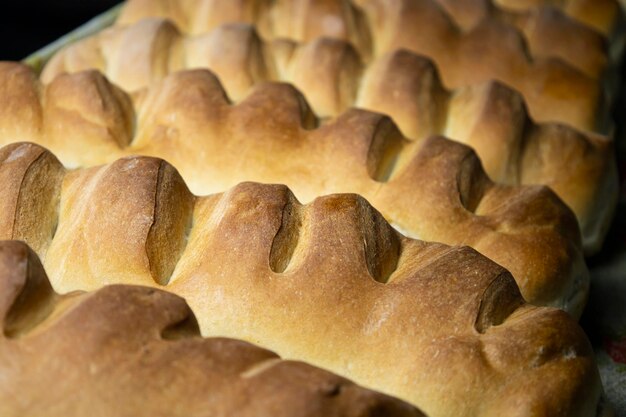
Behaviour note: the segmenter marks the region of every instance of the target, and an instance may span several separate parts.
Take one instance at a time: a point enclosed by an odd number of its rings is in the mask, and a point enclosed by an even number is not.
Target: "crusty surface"
[[[500,7],[491,0],[437,0],[438,4],[449,14],[453,21],[463,31],[470,31],[484,20],[494,20],[512,25],[522,32],[527,43],[528,51],[533,58],[546,58],[553,57],[561,59],[591,77],[598,79],[603,76],[609,62],[609,54],[607,38],[594,29],[568,16],[561,10],[551,5],[545,5],[518,11]],[[369,0],[355,0],[355,3],[366,6]]]
[[[286,81],[301,89],[318,115],[334,118],[354,105],[390,115],[407,137],[419,140],[434,134],[441,134],[471,146],[476,150],[491,178],[506,184],[544,184],[549,186],[575,211],[580,223],[586,250],[590,254],[600,248],[613,214],[618,187],[612,141],[606,137],[577,131],[559,124],[536,124],[528,117],[525,102],[520,95],[502,84],[491,82],[448,91],[443,87],[434,63],[407,50],[396,50],[364,65],[360,56],[347,42],[322,38],[302,45],[283,40],[267,43],[262,41],[251,26],[244,24],[224,25],[202,36],[184,36],[169,21],[152,18],[124,28],[112,28],[90,39],[71,45],[52,59],[42,74],[42,80],[48,84],[59,74],[97,68],[126,91],[136,91],[182,68],[210,68],[219,77],[230,97],[237,101],[244,99],[256,84],[269,80]]]
[[[468,247],[452,247],[408,239],[396,232],[364,199],[355,195],[335,195],[319,198],[303,207],[285,186],[244,183],[225,193],[193,199],[178,174],[159,160],[140,157],[124,159],[108,166],[69,172],[64,179],[57,225],[43,261],[56,291],[95,290],[106,284],[137,284],[166,289],[185,298],[198,318],[202,335],[239,338],[278,352],[282,357],[306,361],[345,376],[363,385],[405,399],[434,417],[455,416],[497,416],[570,417],[595,415],[601,388],[591,349],[580,327],[563,311],[526,305],[510,273]],[[86,306],[73,317],[84,327],[91,317],[109,317]],[[156,264],[173,266],[171,275],[162,276],[152,266]],[[139,317],[153,317],[168,310],[155,307]],[[153,237],[162,233],[169,233],[169,244]],[[72,357],[80,355],[82,347],[71,347]],[[138,327],[134,320],[122,319],[126,326]],[[159,330],[184,318],[180,317],[161,326]],[[123,310],[117,302],[113,311]],[[64,340],[81,340],[73,335]],[[181,229],[169,224],[185,224]],[[138,303],[123,303],[130,308]]]
[[[498,4],[512,9],[521,10],[526,10],[540,6],[549,5],[560,9],[569,16],[597,30],[607,36],[611,36],[620,22],[621,16],[621,10],[618,1],[614,0],[493,0]]]
[[[409,236],[456,245],[467,244],[509,269],[517,279],[527,300],[534,303],[558,306],[578,315],[584,305],[588,283],[588,273],[582,257],[579,231],[573,214],[548,188],[540,186],[497,186],[486,176],[476,155],[468,147],[437,137],[412,142],[404,138],[389,119],[374,113],[352,110],[321,127],[303,99],[292,87],[280,84],[261,84],[243,102],[233,106],[227,100],[217,80],[208,71],[190,71],[170,76],[157,86],[136,96],[137,116],[117,117],[116,103],[126,103],[116,95],[118,91],[95,71],[60,77],[45,88],[43,126],[40,134],[26,138],[27,128],[21,129],[18,122],[0,122],[16,130],[4,140],[27,139],[49,147],[70,167],[95,165],[115,161],[118,157],[137,154],[163,157],[179,169],[194,193],[204,194],[223,191],[243,181],[287,184],[303,202],[328,193],[349,192],[362,194],[395,226]],[[16,158],[30,149],[25,145],[4,148],[3,158],[14,193],[22,190],[19,172],[28,172],[30,158]],[[121,131],[129,119],[135,119],[132,142],[124,147],[110,137],[110,132]],[[154,266],[166,276],[172,265],[159,264]],[[185,220],[172,224],[177,230],[184,228]],[[19,107],[6,106],[16,113]],[[43,150],[32,151],[38,157]],[[79,140],[83,146],[73,146]]]
[[[112,417],[273,416],[365,417],[376,416],[424,416],[421,412],[398,400],[359,387],[345,379],[303,363],[282,360],[275,354],[241,341],[220,338],[202,339],[195,317],[183,299],[163,291],[142,287],[121,285],[109,286],[91,293],[55,294],[36,255],[22,242],[3,240],[0,244],[0,361],[0,413],[3,417],[22,416],[53,417]]]
[[[300,41],[310,41],[320,37],[336,38],[351,42],[366,60],[403,48],[432,58],[440,69],[445,85],[454,88],[495,80],[510,85],[522,93],[529,105],[530,112],[536,120],[564,122],[582,130],[596,130],[606,132],[609,127],[605,100],[602,93],[602,83],[578,70],[557,57],[530,57],[523,32],[501,19],[484,19],[467,31],[462,31],[436,0],[366,0],[358,7],[350,0],[295,0],[255,2],[248,0],[229,2],[210,0],[189,0],[179,4],[170,0],[130,0],[126,5],[118,22],[121,26],[147,17],[170,17],[186,32],[197,34],[205,33],[221,23],[243,22],[256,24],[263,38],[285,38]]]
[[[371,23],[360,9],[368,7],[372,0],[353,0],[352,4],[339,1],[314,2],[306,1],[255,2],[251,1],[220,2],[213,0],[193,0],[185,2],[132,0],[127,3],[118,20],[118,25],[126,25],[147,17],[166,17],[180,24],[186,32],[198,34],[214,29],[224,23],[248,23],[258,25],[265,38],[312,39],[320,35],[337,37],[354,42],[361,50],[370,51],[372,40],[368,32]],[[606,38],[594,29],[570,17],[552,5],[517,11],[509,8],[500,8],[490,0],[431,0],[429,6],[445,11],[451,19],[450,24],[463,31],[469,31],[483,20],[495,20],[515,27],[522,33],[528,45],[528,51],[534,58],[557,57],[594,78],[600,78],[607,66],[608,50]],[[429,4],[424,0],[411,0],[415,3]],[[315,16],[306,16],[311,12]]]
[[[406,141],[389,119],[374,113],[352,110],[326,125],[320,127],[303,99],[292,87],[278,84],[262,84],[239,105],[230,105],[215,77],[206,71],[191,71],[170,76],[158,86],[136,97],[137,114],[120,116],[118,104],[127,100],[114,99],[119,91],[97,73],[89,72],[59,78],[44,90],[42,130],[28,137],[30,125],[22,127],[9,111],[0,113],[0,125],[15,130],[2,141],[28,140],[47,146],[69,167],[90,166],[113,161],[122,156],[139,154],[163,157],[179,169],[195,193],[203,194],[223,191],[243,181],[288,184],[304,202],[329,193],[351,192],[363,195],[397,227],[410,236],[452,244],[468,244],[511,270],[529,302],[559,306],[579,315],[583,306],[588,283],[588,273],[582,258],[580,237],[575,218],[569,209],[547,188],[538,186],[519,187],[495,185],[485,174],[477,157],[469,147],[436,137],[416,142]],[[9,178],[20,178],[15,172],[27,172],[29,158],[17,158],[26,148],[6,147],[2,160],[9,171]],[[123,131],[128,119],[135,119],[133,140],[125,147],[111,137],[111,132]],[[21,180],[14,183],[15,193],[23,189]],[[21,106],[4,106],[14,112],[21,112]],[[46,182],[49,176],[39,176]]]

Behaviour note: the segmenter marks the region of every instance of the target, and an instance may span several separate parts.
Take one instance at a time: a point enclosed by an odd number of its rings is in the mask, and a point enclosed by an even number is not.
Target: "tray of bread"
[[[127,0],[20,62],[0,62],[0,324],[0,416],[235,416],[626,417],[626,129],[622,89],[625,13],[617,0]]]

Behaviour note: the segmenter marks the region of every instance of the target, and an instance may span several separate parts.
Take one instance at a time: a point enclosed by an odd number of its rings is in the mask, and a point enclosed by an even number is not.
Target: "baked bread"
[[[546,57],[557,57],[594,78],[601,78],[608,62],[608,47],[606,38],[593,29],[573,19],[554,7],[538,7],[522,11],[498,8],[491,0],[436,0],[425,3],[421,0],[413,0],[414,4],[422,2],[428,6],[445,11],[451,19],[450,25],[456,25],[460,31],[469,31],[483,20],[493,20],[513,26],[522,32],[528,46],[528,51],[533,58]],[[341,13],[341,4],[326,1],[326,5],[300,1],[282,1],[277,3],[244,1],[235,2],[191,1],[181,3],[166,1],[131,0],[127,3],[118,20],[119,26],[134,23],[146,17],[164,17],[173,19],[182,26],[185,31],[198,35],[214,29],[223,23],[259,23],[265,37],[270,39],[279,37],[300,40],[310,40],[319,35],[302,28],[315,23],[304,16],[310,7],[332,13]],[[368,25],[358,8],[366,7],[371,0],[353,0],[358,9],[347,12],[348,3],[343,4],[344,18],[355,22],[338,31],[341,39],[349,29]],[[364,39],[357,41],[367,50],[371,50],[371,40],[362,28]],[[284,24],[287,20],[277,20],[286,16],[298,17],[300,21],[295,24]],[[321,29],[324,36],[335,36],[330,23]]]
[[[135,284],[166,289],[185,298],[196,315],[203,335],[239,338],[273,350],[286,358],[308,361],[371,388],[408,400],[432,417],[456,416],[571,417],[594,415],[602,391],[591,348],[582,331],[566,313],[557,309],[533,307],[525,304],[510,273],[468,247],[452,247],[408,239],[395,232],[363,198],[356,195],[324,196],[303,207],[285,186],[243,183],[223,194],[197,198],[191,195],[177,172],[164,161],[145,157],[129,157],[106,166],[65,173],[51,155],[34,145],[20,144],[2,149],[2,187],[8,199],[19,202],[13,211],[4,207],[0,213],[14,214],[12,227],[2,229],[2,237],[12,237],[30,242],[41,257],[56,291],[64,293],[76,290],[94,290],[106,284]],[[9,163],[15,175],[7,175]]]
[[[607,133],[611,126],[601,82],[585,74],[558,58],[530,58],[523,33],[512,25],[494,19],[482,21],[467,32],[461,31],[436,0],[362,0],[362,10],[350,0],[301,0],[265,1],[242,0],[234,1],[202,0],[189,0],[181,2],[169,0],[129,0],[118,19],[120,25],[136,22],[142,18],[153,16],[172,18],[184,32],[195,34],[207,32],[221,23],[240,22],[254,23],[264,38],[285,38],[300,41],[310,41],[322,36],[351,41],[366,60],[403,48],[432,58],[439,68],[445,85],[454,89],[465,86],[496,80],[512,86],[523,94],[529,106],[530,113],[538,121],[557,121],[569,124],[579,129]]]
[[[546,58],[555,57],[561,59],[591,77],[599,79],[604,76],[610,61],[607,38],[592,28],[568,16],[558,9],[552,6],[539,6],[517,11],[495,5],[492,0],[435,0],[449,15],[462,31],[470,31],[484,20],[493,20],[512,25],[523,33],[531,58]],[[356,5],[367,5],[369,0],[355,0]]]
[[[282,360],[273,353],[240,341],[219,338],[201,339],[196,319],[183,299],[163,291],[142,287],[115,285],[89,293],[55,294],[37,257],[23,242],[3,241],[0,245],[0,368],[0,412],[1,416],[73,417],[96,416],[116,417],[273,416],[365,417],[376,416],[424,416],[419,411],[405,403],[357,386],[343,378],[302,363]]]
[[[519,10],[525,10],[544,5],[549,5],[560,8],[566,14],[597,30],[607,36],[612,35],[623,21],[623,18],[619,3],[615,0],[493,0],[498,4],[508,8]]]
[[[201,70],[177,73],[137,97],[134,110],[128,96],[110,84],[97,71],[62,76],[41,90],[34,75],[24,67],[13,66],[11,80],[0,87],[5,93],[0,108],[0,142],[7,143],[24,139],[51,148],[68,167],[86,167],[114,161],[125,155],[149,155],[165,158],[177,168],[196,194],[221,192],[243,181],[287,184],[305,203],[321,195],[339,192],[351,192],[363,195],[400,230],[413,237],[455,245],[467,244],[509,269],[517,279],[527,301],[556,306],[579,315],[584,305],[588,286],[588,272],[584,263],[575,215],[547,188],[542,186],[515,187],[494,184],[485,174],[475,153],[468,147],[436,136],[419,142],[408,142],[388,118],[374,113],[352,110],[321,127],[301,96],[290,85],[260,84],[245,101],[235,105],[229,104],[216,78],[209,71]],[[4,161],[12,163],[27,147],[13,154],[14,148],[6,148]],[[10,180],[19,186],[22,180],[6,162]]]
[[[105,73],[112,81],[128,91],[134,91],[160,80],[170,73],[185,68],[209,68],[218,75],[230,97],[237,101],[243,100],[256,84],[270,79],[290,82],[303,91],[316,113],[323,117],[336,117],[354,105],[390,115],[408,138],[420,140],[434,134],[441,134],[472,146],[481,158],[487,172],[494,181],[510,184],[544,184],[549,186],[572,208],[579,219],[586,251],[591,254],[600,248],[608,229],[616,203],[618,186],[612,140],[602,136],[581,133],[560,124],[535,124],[527,115],[524,102],[519,94],[496,81],[447,91],[441,84],[437,70],[431,61],[404,50],[395,51],[364,65],[357,52],[343,40],[319,39],[303,45],[285,41],[263,42],[251,26],[239,24],[222,26],[205,35],[185,38],[169,20],[149,19],[125,28],[114,27],[94,37],[72,45],[56,55],[43,70],[42,80],[48,84],[59,74],[95,68]]]

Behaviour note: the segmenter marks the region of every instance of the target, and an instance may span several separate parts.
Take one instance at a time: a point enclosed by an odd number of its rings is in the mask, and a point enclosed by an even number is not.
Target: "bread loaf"
[[[52,149],[68,167],[86,167],[114,161],[125,155],[151,155],[165,158],[177,168],[195,193],[203,194],[223,191],[243,181],[288,184],[305,203],[328,193],[351,192],[363,195],[399,229],[413,237],[456,245],[467,244],[511,270],[529,302],[563,307],[577,316],[582,310],[588,287],[588,273],[582,257],[579,232],[574,215],[550,190],[540,186],[517,187],[496,185],[486,176],[477,157],[469,147],[438,137],[416,142],[407,141],[388,118],[374,113],[352,110],[321,127],[301,96],[290,85],[260,84],[245,101],[233,106],[228,103],[217,79],[208,71],[193,71],[174,74],[154,88],[137,96],[135,114],[129,97],[110,84],[98,72],[87,72],[58,78],[42,90],[27,77],[33,74],[22,67],[14,67],[12,82],[7,82],[6,102],[0,103],[0,137],[3,143],[26,140],[39,143]],[[6,149],[6,161],[24,163],[18,156],[30,148]]]
[[[354,105],[389,114],[409,138],[420,140],[434,134],[441,134],[472,146],[481,158],[487,172],[494,181],[510,184],[544,184],[550,186],[574,211],[579,219],[586,251],[591,254],[601,247],[615,208],[618,185],[612,143],[608,138],[591,134],[584,134],[562,125],[552,124],[536,124],[527,116],[525,103],[518,93],[495,81],[448,91],[441,84],[434,63],[407,51],[398,50],[364,65],[357,52],[348,44],[340,40],[321,39],[305,44],[282,41],[264,44],[251,26],[238,24],[222,26],[203,36],[185,37],[168,21],[153,18],[125,28],[113,28],[94,37],[70,46],[55,56],[46,67],[42,75],[43,81],[49,83],[59,74],[94,68],[106,73],[109,78],[127,91],[134,91],[160,80],[170,73],[185,68],[209,68],[218,75],[230,97],[237,101],[243,100],[255,85],[267,80],[279,80],[292,83],[301,90],[321,117],[335,117]]]
[[[572,17],[608,36],[613,34],[623,19],[619,3],[615,0],[495,0],[496,3],[505,7],[517,10],[528,10],[532,8],[544,5],[549,5],[563,10],[567,15]]]
[[[23,242],[1,241],[0,246],[0,368],[0,414],[4,417],[32,416],[43,417],[69,417],[102,416],[112,417],[275,416],[364,417],[374,416],[424,416],[419,411],[401,401],[361,388],[342,378],[302,363],[282,360],[273,353],[240,341],[219,338],[201,339],[195,317],[183,299],[160,290],[124,285],[110,286],[91,293],[55,294],[37,257]]]
[[[460,30],[436,0],[376,0],[362,1],[362,10],[350,0],[219,1],[215,0],[190,0],[183,2],[167,0],[130,0],[120,15],[119,24],[123,25],[135,22],[145,17],[155,16],[172,18],[184,32],[198,34],[207,32],[221,23],[244,22],[256,24],[262,36],[269,39],[284,38],[300,41],[310,41],[323,36],[350,41],[367,61],[371,56],[378,57],[398,49],[406,49],[432,58],[439,68],[445,85],[453,89],[494,80],[510,85],[523,94],[529,106],[530,113],[536,120],[564,122],[582,130],[595,130],[606,134],[611,127],[602,90],[602,82],[587,75],[558,58],[530,58],[523,34],[512,25],[493,19],[483,20],[466,32]],[[575,52],[581,57],[580,62],[590,63],[582,49]]]
[[[360,9],[371,4],[372,0],[354,0],[352,8],[348,2],[320,2],[300,1],[263,2],[241,1],[235,2],[197,1],[183,2],[132,0],[127,3],[118,20],[118,25],[132,24],[146,17],[167,17],[180,24],[186,32],[196,34],[206,33],[224,23],[241,23],[258,24],[265,38],[285,38],[299,40],[311,40],[318,36],[338,36],[344,39],[348,36],[364,49],[371,50],[372,39],[367,33],[367,18]],[[607,66],[608,50],[606,38],[595,30],[571,18],[555,7],[540,7],[519,11],[499,7],[490,0],[411,0],[448,14],[451,26],[456,26],[459,31],[470,31],[484,20],[491,20],[515,27],[522,33],[530,54],[535,58],[558,57],[593,78],[600,78]],[[343,26],[334,32],[331,23],[323,24],[315,23],[313,18],[305,15],[312,10],[318,17],[331,19],[339,15],[339,21],[334,24]],[[359,37],[351,37],[347,32],[355,29],[363,34]],[[307,27],[314,27],[322,32],[317,33]],[[296,22],[291,21],[292,16],[296,18]],[[382,1],[379,6],[386,7]]]
[[[610,62],[608,41],[606,37],[592,28],[566,15],[559,9],[551,5],[538,6],[524,10],[514,10],[494,4],[492,0],[436,0],[437,4],[451,17],[454,24],[458,25],[459,29],[466,32],[470,31],[484,20],[490,20],[514,26],[523,34],[531,58],[558,58],[597,80],[603,77]],[[369,0],[355,0],[355,4],[367,7]]]
[[[166,289],[185,298],[197,317],[203,335],[239,338],[272,350],[286,358],[307,361],[371,388],[405,399],[433,417],[550,416],[594,416],[602,390],[590,347],[583,333],[567,314],[557,309],[532,307],[525,304],[510,273],[467,247],[453,247],[407,239],[391,228],[373,208],[357,195],[335,195],[318,198],[303,207],[284,186],[243,183],[223,194],[199,198],[192,196],[174,169],[163,161],[145,157],[129,157],[106,166],[68,172],[58,184],[63,168],[38,146],[22,144],[3,149],[1,158],[25,175],[7,176],[7,163],[2,166],[2,188],[12,199],[14,188],[19,188],[18,201],[34,200],[38,206],[54,205],[60,199],[56,222],[43,221],[37,213],[49,210],[14,210],[13,231],[4,229],[1,235],[31,241],[30,235],[47,237],[35,244],[56,291],[95,290],[106,284],[135,284]],[[46,175],[38,175],[46,164]]]

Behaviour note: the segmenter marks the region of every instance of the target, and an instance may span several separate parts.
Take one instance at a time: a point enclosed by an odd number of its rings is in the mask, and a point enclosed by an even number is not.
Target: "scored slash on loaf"
[[[85,167],[114,161],[125,155],[142,154],[165,158],[177,168],[195,193],[203,194],[223,191],[243,181],[287,184],[303,202],[333,192],[351,192],[363,195],[397,227],[410,236],[455,245],[469,245],[513,272],[526,299],[534,303],[557,306],[579,315],[585,303],[589,279],[583,259],[578,228],[573,214],[548,188],[539,186],[516,187],[493,184],[485,174],[476,155],[466,146],[437,137],[418,142],[407,141],[387,117],[354,109],[321,127],[303,99],[293,88],[282,84],[262,84],[244,101],[236,105],[229,103],[217,79],[209,71],[192,71],[176,73],[144,93],[137,95],[134,108],[129,97],[95,71],[61,76],[42,90],[28,67],[0,65],[0,80],[6,80],[6,105],[0,107],[0,142],[32,141],[50,148],[69,167]],[[3,150],[8,179],[20,186],[19,176],[11,164],[24,164],[27,159],[16,160],[11,154],[30,151],[19,147]]]
[[[166,289],[185,298],[197,317],[203,335],[239,338],[273,350],[283,357],[306,361],[351,379],[363,385],[410,401],[432,417],[471,415],[477,417],[518,416],[593,416],[602,391],[589,343],[570,315],[558,309],[533,307],[525,303],[509,272],[468,247],[452,247],[408,239],[396,232],[361,196],[332,194],[302,206],[285,186],[243,183],[222,194],[194,198],[174,168],[160,159],[130,156],[105,166],[66,172],[51,155],[35,145],[19,144],[3,149],[0,177],[11,207],[0,210],[11,215],[0,222],[3,228],[0,237],[25,240],[40,254],[54,288],[60,292],[96,289],[108,284],[136,284]]]
[[[343,40],[319,39],[303,45],[283,40],[264,44],[251,26],[241,24],[222,26],[203,36],[183,37],[169,21],[152,18],[124,28],[115,27],[84,41],[73,44],[53,57],[42,73],[42,80],[48,84],[59,74],[97,68],[126,91],[134,91],[159,81],[169,74],[185,68],[209,68],[219,77],[230,97],[236,101],[243,100],[257,84],[267,80],[279,80],[291,83],[302,91],[316,113],[323,117],[336,117],[354,105],[390,115],[407,137],[418,141],[434,134],[441,134],[471,146],[476,150],[491,178],[505,184],[542,184],[550,186],[575,212],[579,220],[586,252],[592,254],[601,247],[614,212],[618,187],[613,144],[607,137],[577,131],[564,125],[552,123],[535,124],[527,115],[523,98],[513,90],[497,82],[489,82],[448,91],[442,87],[435,65],[428,60],[405,50],[400,50],[384,55],[364,66],[355,50]]]
[[[0,387],[0,416],[81,417],[87,416],[130,417],[200,417],[207,416],[252,417],[266,416],[283,417],[368,417],[374,415],[395,417],[424,416],[418,410],[398,400],[364,389],[342,378],[303,363],[282,360],[275,354],[244,342],[220,338],[202,339],[195,317],[183,299],[163,291],[142,287],[115,285],[90,293],[55,294],[37,257],[23,242],[1,241],[0,246]]]
[[[483,20],[467,32],[460,30],[436,0],[379,0],[361,1],[361,8],[349,0],[240,1],[220,2],[209,0],[193,0],[186,2],[173,2],[169,0],[129,0],[121,13],[118,24],[123,25],[136,22],[145,17],[164,17],[172,19],[185,32],[196,34],[204,33],[222,23],[243,22],[255,24],[264,39],[285,38],[300,41],[309,41],[326,36],[351,42],[366,60],[399,49],[405,49],[428,56],[436,62],[446,86],[453,89],[494,80],[510,85],[523,94],[533,118],[539,121],[563,122],[582,130],[608,132],[610,125],[607,109],[608,104],[603,93],[603,82],[586,74],[558,58],[530,57],[523,34],[512,25],[493,19]]]
[[[119,417],[404,416],[455,417],[607,417],[613,414],[606,403],[592,345],[575,321],[582,313],[591,284],[584,257],[600,250],[617,203],[618,190],[611,113],[624,48],[624,15],[612,0],[129,0],[97,20],[118,18],[114,26],[78,42],[67,37],[26,61],[46,65],[41,74],[20,63],[0,63],[0,417],[75,417],[94,414]],[[93,22],[75,32],[92,32]]]

